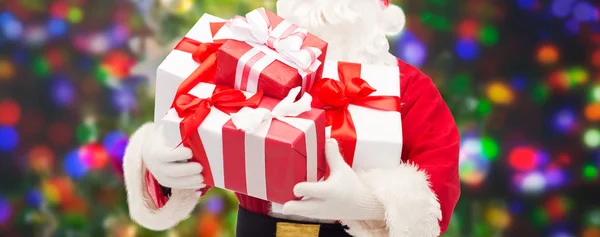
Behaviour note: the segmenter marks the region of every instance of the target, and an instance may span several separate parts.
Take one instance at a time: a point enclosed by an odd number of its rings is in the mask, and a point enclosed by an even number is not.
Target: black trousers
[[[236,232],[236,237],[352,237],[345,232],[345,227],[339,224],[321,224],[286,220],[272,217],[248,211],[241,207],[239,207]]]

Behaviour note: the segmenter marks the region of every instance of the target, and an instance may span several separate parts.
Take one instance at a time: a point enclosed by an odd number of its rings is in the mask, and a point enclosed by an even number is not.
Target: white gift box
[[[358,170],[367,170],[375,168],[382,168],[395,167],[400,164],[403,144],[401,113],[394,111],[383,111],[350,104],[348,107],[350,113],[356,130],[357,140],[354,154],[353,169]],[[376,90],[369,96],[393,96],[400,97],[400,72],[398,67],[379,65],[355,64],[360,72],[360,77]],[[326,60],[324,65],[323,78],[329,78],[339,81],[338,68],[339,61]],[[331,130],[331,126],[327,128],[327,137],[330,137]]]
[[[185,52],[178,50],[172,50],[158,68],[156,74],[156,83],[155,106],[154,121],[158,124],[167,113],[171,106],[175,96],[177,89],[182,82],[201,65],[192,59],[191,53]],[[231,39],[231,32],[224,27],[215,32],[211,32],[211,23],[225,22],[226,20],[208,14],[204,14],[184,37],[204,43],[211,43],[219,39]]]

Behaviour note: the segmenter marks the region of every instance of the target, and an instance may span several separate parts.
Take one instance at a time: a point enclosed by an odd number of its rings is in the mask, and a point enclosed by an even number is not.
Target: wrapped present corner
[[[313,83],[321,77],[321,66],[325,58],[327,47],[327,43],[290,22],[263,8],[259,8],[249,13],[244,17],[238,16],[228,21],[224,28],[228,29],[231,38],[236,39],[225,42],[221,47],[218,54],[218,67],[216,75],[216,84],[229,86],[246,91],[255,92],[261,89],[270,97],[281,99],[288,95],[289,91],[293,88],[300,86],[307,91],[312,87]]]
[[[207,83],[200,83],[194,87],[184,96],[179,97],[162,121],[166,138],[174,147],[180,144],[190,148],[194,155],[193,159],[203,165],[203,174],[206,185],[222,188],[277,203],[283,203],[296,199],[293,193],[293,188],[297,183],[305,181],[316,181],[324,176],[326,164],[324,154],[325,132],[325,114],[323,110],[311,108],[311,97],[307,93],[295,102],[301,88],[292,89],[288,97],[282,101],[264,96],[258,103],[260,95],[244,92]]]
[[[327,135],[339,141],[345,161],[356,170],[368,170],[374,168],[385,168],[397,166],[401,162],[402,144],[402,132],[400,94],[400,75],[399,68],[393,66],[358,64],[326,60],[324,65],[323,78],[316,82],[310,93],[313,97],[313,107],[324,108],[326,112]]]
[[[219,45],[228,39],[230,35],[223,27],[226,20],[208,14],[204,14],[163,61],[158,67],[156,79],[155,110],[154,118],[156,123],[160,122],[170,108],[175,96],[177,89],[186,79],[196,77],[205,76],[204,81],[209,82],[214,81],[216,54]],[[193,85],[198,80],[187,80]]]

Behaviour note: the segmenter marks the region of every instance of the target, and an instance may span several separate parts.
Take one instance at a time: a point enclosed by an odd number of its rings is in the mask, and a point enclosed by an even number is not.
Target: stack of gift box
[[[327,43],[303,29],[260,7],[243,17],[239,16],[226,20],[205,13],[157,69],[155,122],[163,126],[164,135],[173,147],[188,146],[194,154],[193,162],[199,162],[204,168],[202,174],[208,186],[221,188],[281,204],[298,198],[293,195],[294,184],[306,181],[313,182],[326,179],[328,170],[324,152],[325,140],[330,137],[338,140],[347,163],[355,170],[394,167],[401,162],[402,138],[400,108],[400,73],[397,67],[359,64],[347,62],[326,61]],[[149,187],[159,188],[148,173]]]

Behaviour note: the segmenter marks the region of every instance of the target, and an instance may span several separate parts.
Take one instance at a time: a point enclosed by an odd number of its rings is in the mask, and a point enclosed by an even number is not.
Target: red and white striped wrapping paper
[[[312,108],[308,111],[292,118],[293,122],[282,119],[273,118],[268,127],[262,127],[256,131],[246,132],[237,128],[232,120],[232,116],[241,116],[244,109],[237,114],[229,115],[213,107],[207,117],[197,129],[198,143],[188,144],[194,153],[194,160],[198,161],[205,166],[203,174],[208,181],[207,185],[226,189],[276,203],[284,203],[297,198],[293,194],[293,188],[297,183],[305,181],[317,181],[323,177],[326,164],[324,154],[325,133],[324,116],[324,110]],[[180,118],[175,109],[170,109],[162,121],[166,137],[172,146],[176,146],[182,142],[181,122],[184,118]],[[188,93],[199,98],[208,98],[212,95],[215,85],[204,83],[200,83]],[[263,97],[258,107],[270,111],[281,101],[267,97]],[[202,146],[206,154],[199,154],[193,146]],[[254,93],[246,93],[247,98]]]
[[[267,96],[279,99],[283,99],[289,92],[293,88],[301,86],[304,91],[308,91],[314,82],[320,78],[322,70],[321,66],[326,56],[327,43],[299,27],[268,11],[263,8],[259,8],[247,14],[246,18],[238,16],[230,20],[223,28],[227,28],[230,37],[237,40],[229,40],[221,46],[218,56],[219,65],[216,75],[216,84],[229,86],[246,91],[255,92],[262,89]]]

